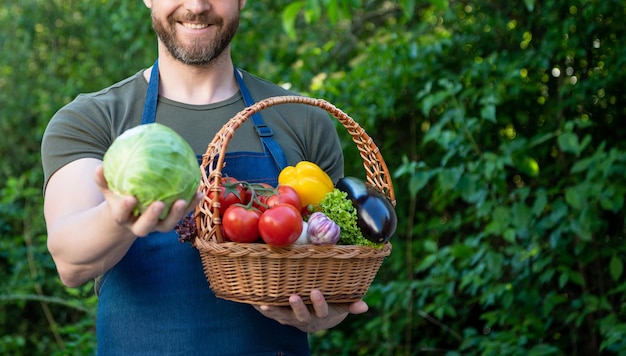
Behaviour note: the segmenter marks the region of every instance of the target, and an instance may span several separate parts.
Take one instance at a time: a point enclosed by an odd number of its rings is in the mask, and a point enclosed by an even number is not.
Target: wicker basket
[[[265,99],[243,110],[225,124],[208,146],[201,165],[202,178],[199,189],[205,193],[205,198],[196,209],[196,221],[198,236],[193,243],[200,253],[204,271],[211,288],[217,297],[242,303],[274,305],[288,305],[289,295],[299,294],[306,303],[310,303],[309,294],[312,289],[320,289],[329,303],[350,303],[360,300],[368,290],[384,259],[391,251],[391,244],[387,243],[380,248],[340,245],[296,245],[280,248],[261,243],[245,243],[223,242],[222,235],[219,203],[210,198],[220,191],[219,181],[222,175],[221,170],[224,164],[224,152],[236,129],[255,113],[276,105],[294,103],[316,106],[329,112],[347,129],[360,152],[366,172],[366,182],[385,194],[395,205],[395,197],[388,169],[378,149],[366,132],[349,116],[325,100],[296,96],[279,96]]]

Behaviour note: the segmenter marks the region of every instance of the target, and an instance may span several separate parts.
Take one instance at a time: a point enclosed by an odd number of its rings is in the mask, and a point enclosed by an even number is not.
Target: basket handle
[[[332,115],[345,127],[355,143],[360,153],[366,173],[366,182],[387,196],[395,207],[395,196],[390,174],[387,166],[377,146],[363,128],[348,115],[330,103],[322,99],[318,99],[301,96],[276,96],[261,100],[241,111],[227,122],[216,134],[208,146],[206,151],[202,158],[201,169],[202,178],[200,186],[200,190],[205,193],[205,197],[196,208],[196,223],[201,238],[205,236],[216,236],[218,242],[222,242],[221,230],[219,226],[221,222],[219,211],[220,205],[217,199],[211,199],[220,193],[220,180],[222,176],[221,170],[224,164],[224,154],[219,154],[223,149],[224,153],[227,146],[235,131],[248,119],[254,114],[262,110],[276,105],[294,103],[320,107]],[[214,160],[217,159],[217,163],[213,165]],[[209,218],[203,220],[203,215]]]

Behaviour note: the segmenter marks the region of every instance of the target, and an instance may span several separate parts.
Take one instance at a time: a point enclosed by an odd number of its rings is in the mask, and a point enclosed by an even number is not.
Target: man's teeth
[[[184,26],[188,28],[195,29],[202,29],[208,27],[208,25],[206,24],[188,23],[183,23],[183,27]]]

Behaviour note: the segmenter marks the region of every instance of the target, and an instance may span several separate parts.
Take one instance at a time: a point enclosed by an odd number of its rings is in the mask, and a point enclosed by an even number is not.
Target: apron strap
[[[280,171],[287,166],[287,161],[284,152],[278,143],[273,138],[273,132],[270,127],[266,125],[262,119],[261,115],[257,112],[251,116],[257,132],[264,146],[269,152],[270,156],[272,156]],[[255,102],[245,84],[242,77],[236,67],[234,70],[235,76],[239,85],[246,107],[252,106]]]
[[[252,115],[252,119],[260,139],[264,147],[273,159],[280,171],[287,166],[287,161],[284,152],[280,146],[273,138],[273,132],[271,128],[265,124],[260,114],[256,113]],[[158,58],[152,67],[150,80],[148,86],[142,117],[142,124],[147,124],[155,122],[158,97],[159,77],[158,64]],[[255,102],[236,67],[234,73],[241,91],[246,107],[252,106]]]
[[[142,115],[142,120],[141,124],[146,124],[155,122],[158,97],[159,73],[158,68],[158,58],[154,64],[152,68],[151,73],[150,80],[148,84],[148,89],[146,93],[146,97]]]

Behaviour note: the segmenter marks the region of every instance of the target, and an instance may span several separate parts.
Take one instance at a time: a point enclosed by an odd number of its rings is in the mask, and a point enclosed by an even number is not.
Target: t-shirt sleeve
[[[91,158],[102,159],[111,142],[111,130],[107,124],[107,115],[104,109],[88,96],[79,95],[76,99],[58,111],[49,122],[43,136],[41,147],[42,164],[44,173],[44,191],[50,178],[57,170],[71,162],[83,158]]]

